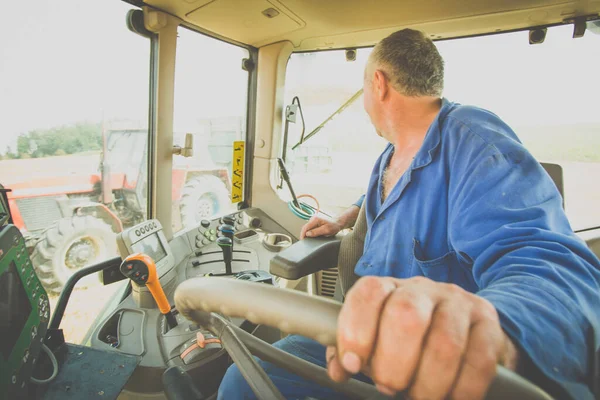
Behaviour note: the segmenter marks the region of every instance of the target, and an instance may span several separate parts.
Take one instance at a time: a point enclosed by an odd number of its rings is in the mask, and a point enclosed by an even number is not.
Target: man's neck
[[[387,119],[388,123],[384,138],[394,145],[396,154],[407,152],[418,151],[430,126],[435,119],[441,108],[441,99],[433,97],[408,97],[397,94],[391,101],[387,110]]]

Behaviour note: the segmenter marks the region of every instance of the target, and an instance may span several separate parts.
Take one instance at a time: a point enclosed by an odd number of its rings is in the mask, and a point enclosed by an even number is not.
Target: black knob
[[[221,223],[229,225],[234,226],[235,222],[235,217],[230,215],[229,215],[221,218]]]
[[[210,221],[205,219],[201,220],[201,226],[205,228],[208,228],[210,225]]]

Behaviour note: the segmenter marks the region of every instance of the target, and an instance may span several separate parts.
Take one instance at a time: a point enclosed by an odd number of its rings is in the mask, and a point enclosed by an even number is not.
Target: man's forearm
[[[353,205],[346,209],[343,213],[336,217],[336,221],[341,225],[342,229],[345,229],[353,227],[357,219],[360,209],[357,205]]]

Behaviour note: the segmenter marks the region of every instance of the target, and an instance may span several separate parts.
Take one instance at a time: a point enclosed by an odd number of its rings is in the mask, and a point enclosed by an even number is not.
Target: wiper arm
[[[301,138],[299,142],[292,147],[292,150],[294,150],[304,143],[310,138],[315,135],[327,124],[336,116],[344,111],[360,97],[364,93],[362,88],[358,91],[344,103],[332,114],[306,136]]]

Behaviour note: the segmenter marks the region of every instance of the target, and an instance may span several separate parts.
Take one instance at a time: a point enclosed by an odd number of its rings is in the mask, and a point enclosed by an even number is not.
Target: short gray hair
[[[370,58],[376,67],[381,69],[397,91],[407,96],[415,97],[422,96],[441,96],[444,82],[444,62],[435,45],[425,34],[419,31],[410,29],[403,29],[392,34],[380,41],[374,48]]]

